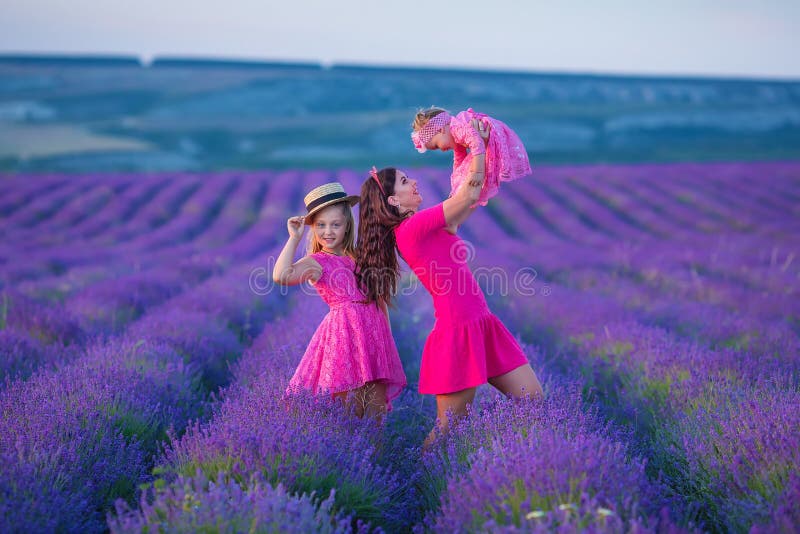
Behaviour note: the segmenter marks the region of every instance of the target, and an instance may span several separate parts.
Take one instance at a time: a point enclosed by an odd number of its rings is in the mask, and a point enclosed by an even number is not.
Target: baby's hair
[[[417,131],[424,127],[428,122],[430,120],[441,113],[446,111],[445,109],[433,106],[426,109],[420,109],[416,114],[414,120],[412,124],[413,131]]]
[[[345,254],[351,257],[355,258],[355,222],[350,205],[346,202],[339,202],[333,205],[339,205],[345,218],[346,229],[343,244]],[[314,229],[314,224],[317,217],[323,210],[320,210],[312,215],[309,222],[311,229],[308,238],[307,256],[322,251],[322,245],[317,241]]]

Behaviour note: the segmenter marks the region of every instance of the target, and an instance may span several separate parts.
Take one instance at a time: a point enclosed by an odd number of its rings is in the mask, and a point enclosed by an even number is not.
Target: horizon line
[[[498,68],[457,65],[438,65],[409,63],[307,60],[253,58],[249,57],[178,54],[143,55],[107,52],[36,52],[0,51],[0,63],[47,63],[78,64],[82,62],[104,62],[110,65],[129,66],[137,65],[142,68],[155,68],[179,66],[195,66],[209,68],[239,67],[244,68],[290,68],[328,70],[391,70],[493,75],[541,76],[554,77],[642,79],[647,80],[686,80],[709,81],[793,83],[800,82],[800,76],[728,74],[649,73],[614,71],[543,70],[505,67]]]

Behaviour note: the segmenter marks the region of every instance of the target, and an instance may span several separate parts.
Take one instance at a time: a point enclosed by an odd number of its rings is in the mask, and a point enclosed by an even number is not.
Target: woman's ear
[[[396,196],[394,195],[387,197],[387,199],[389,204],[395,207],[399,207],[399,202]]]

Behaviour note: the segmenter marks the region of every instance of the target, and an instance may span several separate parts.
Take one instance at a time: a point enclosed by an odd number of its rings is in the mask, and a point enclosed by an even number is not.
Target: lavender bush
[[[216,480],[208,480],[201,474],[190,478],[180,477],[170,486],[161,485],[142,495],[139,510],[134,510],[121,501],[117,503],[116,516],[109,517],[109,525],[112,533],[132,533],[149,532],[154,530],[181,533],[191,533],[206,531],[238,533],[243,532],[265,533],[280,532],[301,534],[309,532],[332,534],[343,534],[355,531],[351,517],[333,513],[335,491],[318,503],[314,493],[295,496],[288,493],[280,484],[274,488],[262,479],[255,477],[243,487],[235,481],[227,481],[221,472]]]

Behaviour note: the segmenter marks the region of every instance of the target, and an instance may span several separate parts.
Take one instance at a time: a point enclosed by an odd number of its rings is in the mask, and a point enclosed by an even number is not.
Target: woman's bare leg
[[[424,443],[423,448],[427,448],[432,444],[436,437],[438,432],[446,433],[449,427],[450,419],[455,420],[464,416],[467,412],[468,405],[474,400],[476,389],[473,387],[453,393],[436,395],[437,407],[437,422],[435,427],[431,430]]]
[[[505,395],[512,398],[540,398],[544,396],[542,387],[535,373],[529,364],[525,364],[507,373],[488,379],[489,383],[500,391]]]

